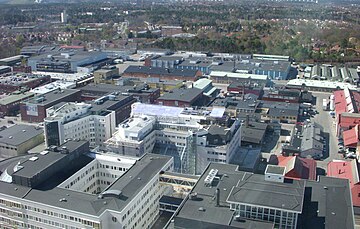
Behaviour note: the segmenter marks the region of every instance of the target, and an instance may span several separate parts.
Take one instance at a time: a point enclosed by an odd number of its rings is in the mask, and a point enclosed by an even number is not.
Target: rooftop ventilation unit
[[[206,177],[204,181],[205,182],[205,186],[211,186],[217,174],[218,174],[218,170],[216,169],[211,169],[209,173]]]

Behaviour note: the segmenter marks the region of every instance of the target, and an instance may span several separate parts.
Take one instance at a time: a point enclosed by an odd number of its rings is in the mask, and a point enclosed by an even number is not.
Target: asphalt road
[[[323,110],[322,106],[322,102],[324,98],[329,99],[330,93],[317,92],[313,92],[313,94],[316,98],[316,108],[319,113],[312,118],[311,119],[318,124],[323,127],[323,131],[325,136],[326,136],[326,148],[327,150],[322,160],[318,160],[317,163],[318,168],[324,169],[326,172],[327,165],[329,162],[335,159],[342,159],[342,155],[338,153],[338,140],[336,136],[336,130],[334,122],[335,119],[330,116],[329,114],[329,110],[325,111]]]

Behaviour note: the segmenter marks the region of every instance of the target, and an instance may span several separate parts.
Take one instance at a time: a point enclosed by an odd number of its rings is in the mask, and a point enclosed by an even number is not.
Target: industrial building
[[[0,116],[3,116],[8,115],[6,116],[14,115],[18,113],[19,113],[20,108],[20,104],[21,102],[30,98],[34,96],[34,93],[30,92],[13,92],[12,94],[0,99]]]
[[[29,58],[28,63],[31,67],[33,71],[53,72],[66,73],[73,73],[78,72],[78,67],[86,66],[95,64],[99,62],[106,61],[107,57],[106,53],[93,51],[95,52],[76,51],[76,52],[72,51],[72,52],[66,51],[68,52],[53,52],[44,54],[37,56],[33,56]],[[89,67],[93,70],[95,69]]]

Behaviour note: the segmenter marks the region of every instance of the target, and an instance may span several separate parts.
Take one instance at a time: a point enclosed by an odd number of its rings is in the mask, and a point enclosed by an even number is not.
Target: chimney
[[[245,126],[246,128],[249,127],[249,115],[248,114],[246,115]]]
[[[220,205],[220,190],[221,189],[217,188],[215,193],[216,197],[215,195],[216,203],[216,207],[219,207]]]

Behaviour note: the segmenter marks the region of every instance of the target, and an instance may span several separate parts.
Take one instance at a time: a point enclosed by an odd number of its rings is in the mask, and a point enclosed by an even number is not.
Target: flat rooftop
[[[37,96],[34,97],[26,101],[26,103],[35,104],[46,106],[54,102],[62,99],[66,97],[74,94],[79,93],[79,90],[73,89],[66,89],[59,91],[57,90],[53,91]]]
[[[160,100],[174,100],[188,102],[193,102],[198,96],[202,94],[202,90],[197,88],[188,88],[184,89],[183,88],[179,89],[174,89],[171,91],[158,98]]]
[[[47,77],[43,75],[37,75],[24,73],[20,73],[18,74],[13,74],[0,76],[0,84],[17,86],[20,85],[42,78]]]
[[[77,87],[75,82],[61,81],[56,81],[42,86],[37,87],[31,90],[31,92],[38,94],[44,94],[53,91],[57,89],[69,89]]]
[[[17,146],[22,144],[26,142],[39,135],[42,135],[44,132],[42,128],[38,128],[34,126],[28,125],[15,125],[0,131],[0,143],[13,146]]]
[[[5,97],[0,99],[0,105],[6,105],[11,104],[15,102],[17,102],[30,97],[34,95],[34,93],[30,92],[22,92],[24,93],[16,94],[9,95]]]
[[[159,174],[161,168],[171,161],[171,157],[152,154],[147,154],[141,158],[122,176],[116,180],[103,192],[115,190],[121,190],[121,197],[104,197],[100,199],[95,195],[63,188],[55,187],[43,190],[23,186],[11,183],[0,181],[0,193],[50,206],[95,216],[99,216],[106,210],[120,211],[140,192],[149,181]],[[8,161],[0,162],[0,169],[4,170],[6,165],[9,165]],[[26,158],[24,158],[22,164],[32,165],[34,161],[30,161]],[[31,173],[36,172],[36,167],[32,170],[27,171]],[[55,157],[53,155],[48,154],[43,156]],[[15,160],[10,162],[16,163],[17,160],[22,160],[15,158]],[[67,201],[58,201],[64,197]],[[69,145],[68,148],[74,147]]]
[[[54,164],[61,159],[68,156],[68,154],[64,154],[59,152],[56,152],[45,150],[46,153],[41,153],[33,156],[35,160],[28,159],[19,165],[23,167],[23,168],[17,171],[13,173],[19,176],[30,178],[48,168]],[[76,142],[72,141],[69,141],[61,145],[66,147],[70,153],[81,147],[85,142],[85,141]]]

